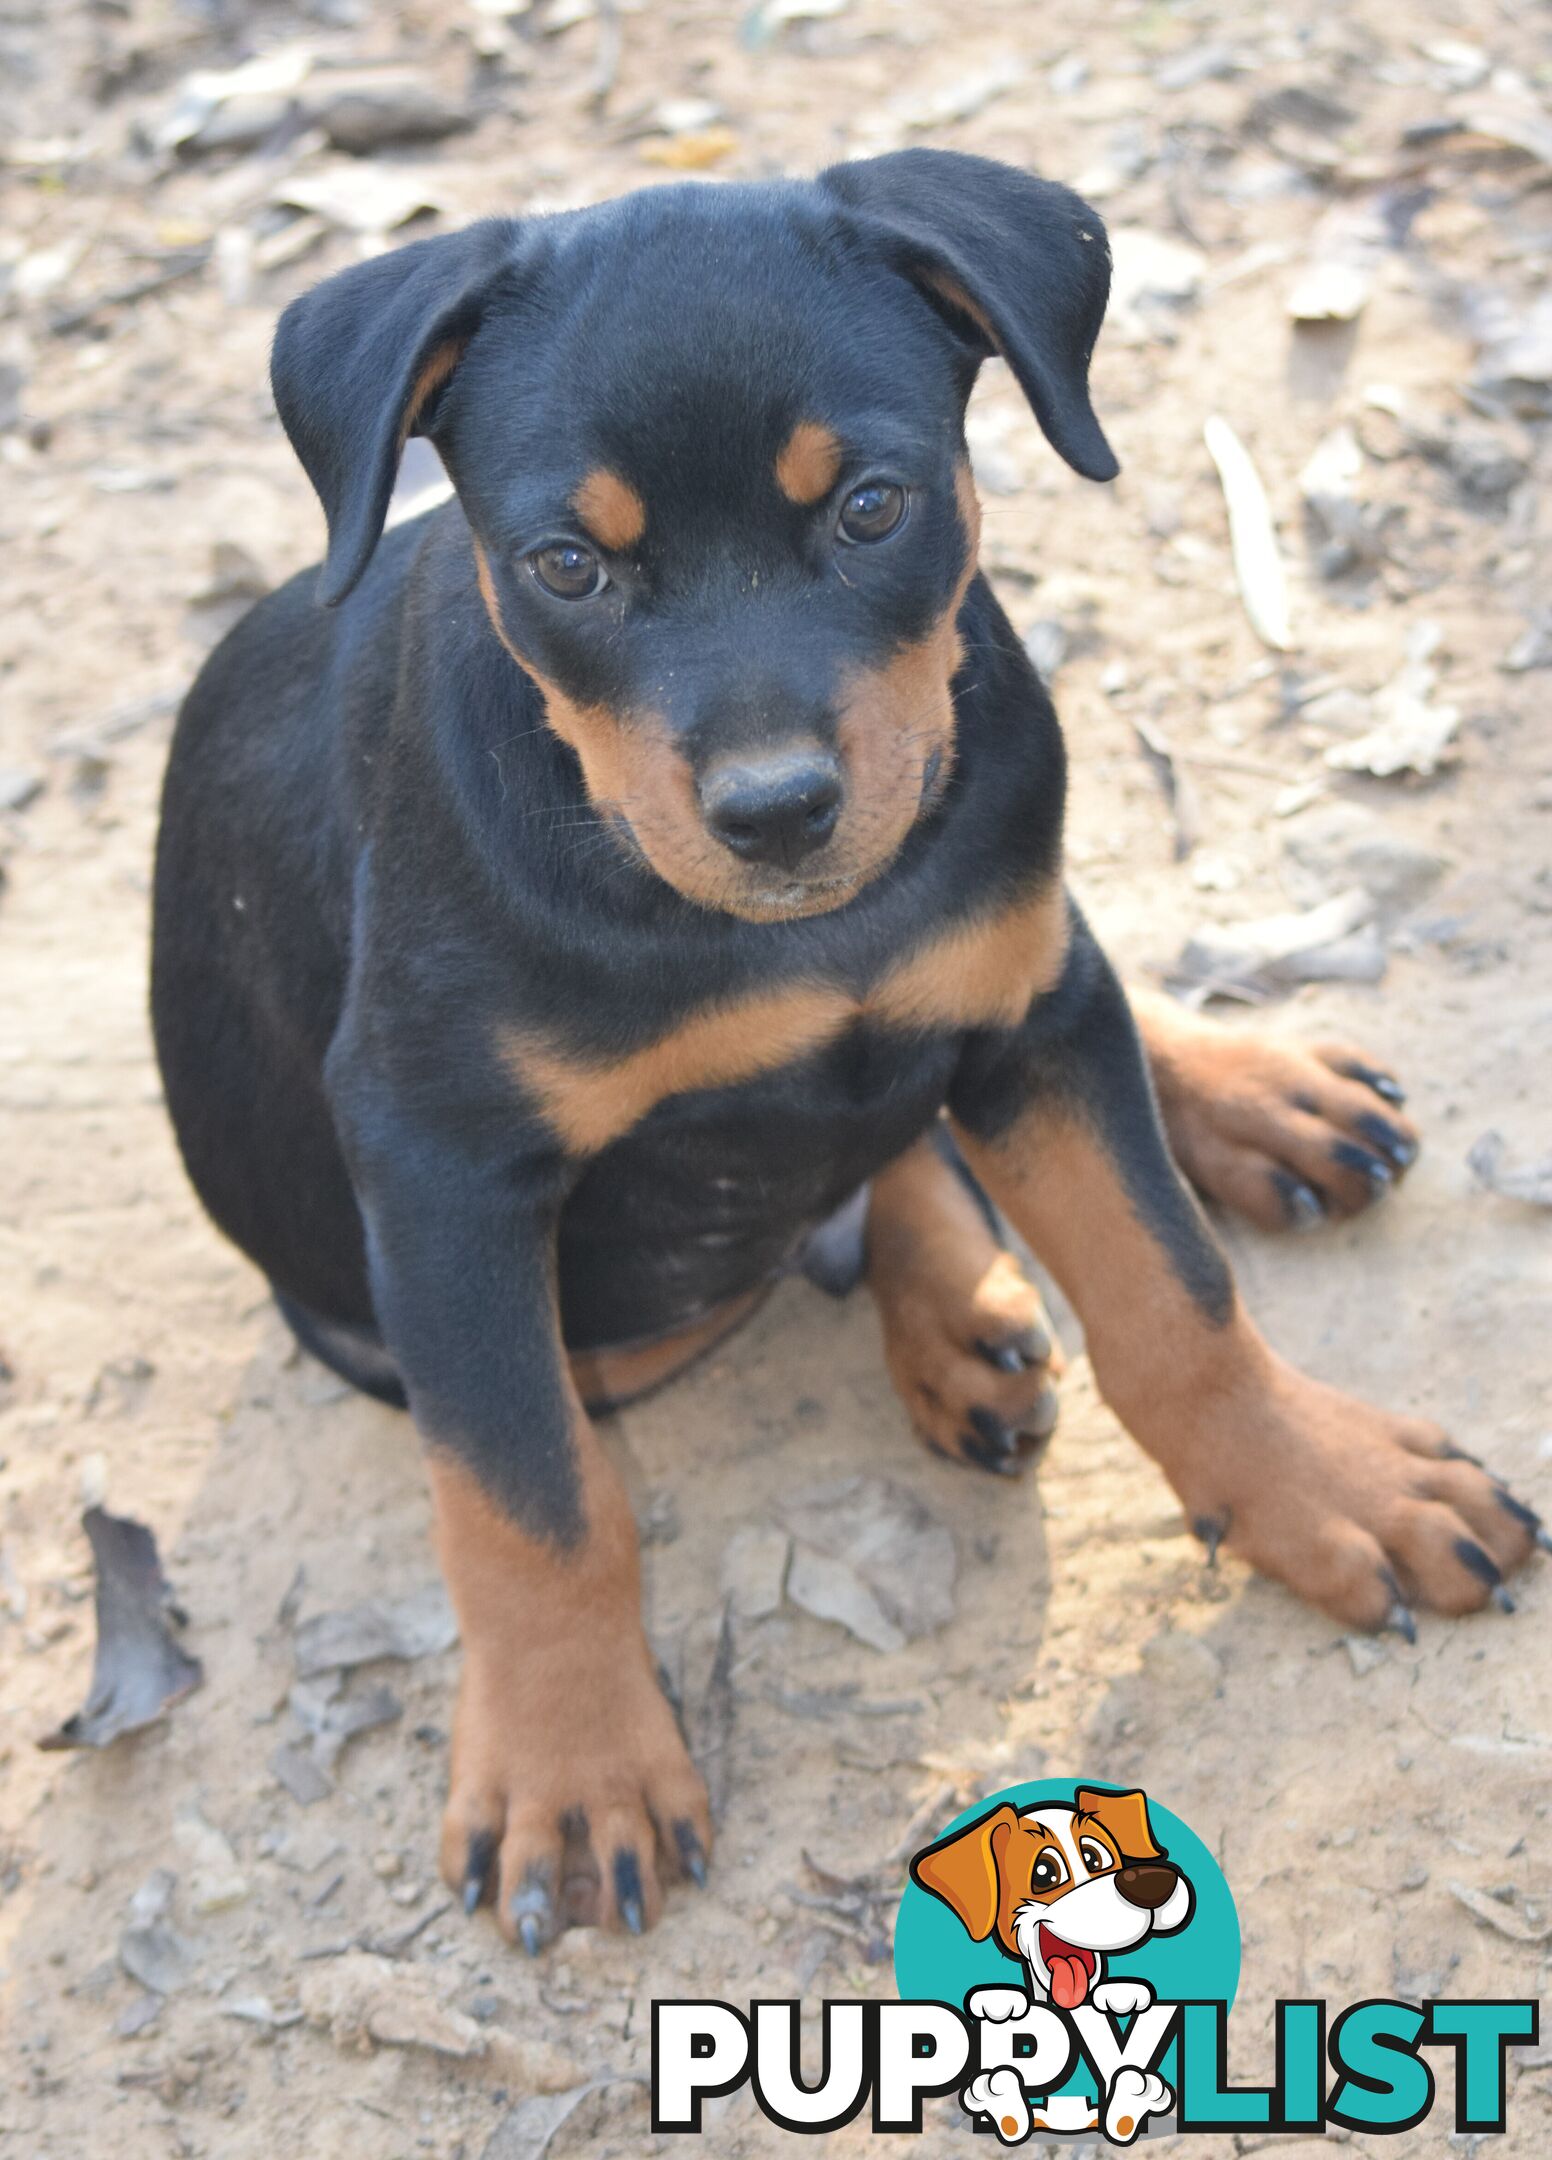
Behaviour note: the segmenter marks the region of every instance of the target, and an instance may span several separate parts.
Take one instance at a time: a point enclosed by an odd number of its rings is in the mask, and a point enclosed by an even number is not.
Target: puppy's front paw
[[[576,1640],[512,1643],[503,1656],[471,1645],[461,1680],[454,1732],[450,1793],[443,1821],[440,1871],[469,1911],[492,1898],[502,1933],[534,1955],[566,1925],[600,1925],[640,1932],[660,1915],[663,1879],[679,1875],[702,1885],[712,1837],[706,1795],[648,1659],[646,1645]]]
[[[1323,1220],[1350,1217],[1385,1196],[1406,1173],[1419,1152],[1419,1135],[1401,1111],[1400,1084],[1352,1045],[1337,1042],[1308,1046],[1214,1026],[1185,1015],[1161,1017],[1149,1006],[1144,1024],[1171,1146],[1182,1168],[1204,1195],[1267,1229],[1310,1229]]]
[[[1527,1561],[1543,1533],[1539,1517],[1428,1422],[1393,1415],[1308,1379],[1264,1351],[1250,1372],[1197,1407],[1193,1425],[1162,1458],[1199,1535],[1213,1547],[1221,1541],[1346,1625],[1374,1631],[1389,1626],[1411,1639],[1413,1606],[1458,1616],[1493,1603],[1508,1612],[1515,1608],[1504,1580]]]
[[[1153,1991],[1147,1982],[1136,1979],[1117,1979],[1103,1982],[1092,1990],[1090,2000],[1102,2011],[1111,2016],[1130,2016],[1148,2007],[1154,2000]]]
[[[970,2016],[992,2023],[1008,2022],[1025,2016],[1030,2008],[1028,1997],[1019,1988],[1004,1986],[992,1986],[972,1990],[967,1999],[967,2008]]]

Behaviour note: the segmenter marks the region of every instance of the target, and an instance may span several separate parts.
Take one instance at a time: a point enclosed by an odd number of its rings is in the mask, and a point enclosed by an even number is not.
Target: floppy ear
[[[1080,1788],[1076,1794],[1074,1804],[1077,1811],[1095,1816],[1112,1837],[1125,1861],[1153,1860],[1163,1856],[1164,1850],[1154,1840],[1148,1815],[1145,1796],[1141,1790],[1117,1792]]]
[[[323,282],[287,307],[278,326],[271,359],[272,388],[280,418],[325,510],[330,541],[317,595],[328,606],[342,600],[359,580],[380,536],[403,444],[412,433],[428,432],[437,397],[481,320],[496,274],[513,259],[518,226],[512,220],[489,220],[456,234],[420,241],[370,259]]]
[[[982,358],[993,351],[1006,359],[1054,449],[1083,476],[1105,482],[1120,470],[1088,399],[1087,372],[1108,299],[1111,263],[1103,221],[1075,192],[1000,163],[960,153],[914,149],[827,168],[818,184],[854,211],[898,268],[948,306]]]
[[[952,1909],[974,1941],[983,1941],[991,1934],[999,1912],[1000,1886],[994,1833],[1017,1825],[1017,1812],[1005,1802],[988,1815],[964,1827],[918,1854],[909,1865],[912,1878],[924,1889],[938,1897]]]

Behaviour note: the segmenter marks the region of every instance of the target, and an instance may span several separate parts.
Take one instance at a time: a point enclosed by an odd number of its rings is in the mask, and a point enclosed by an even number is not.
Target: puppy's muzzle
[[[1154,1912],[1167,1903],[1179,1878],[1177,1869],[1166,1865],[1149,1863],[1122,1867],[1116,1878],[1116,1887],[1121,1897],[1129,1903],[1145,1911]]]
[[[703,780],[699,789],[702,812],[709,832],[738,859],[791,871],[828,842],[839,819],[844,790],[839,763],[829,752],[806,751],[797,754],[720,766]]]

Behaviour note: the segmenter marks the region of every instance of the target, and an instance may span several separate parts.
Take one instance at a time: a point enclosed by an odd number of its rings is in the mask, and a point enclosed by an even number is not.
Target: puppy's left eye
[[[866,483],[852,490],[842,507],[838,523],[839,538],[854,545],[874,543],[886,539],[899,529],[906,516],[908,501],[906,489],[894,483],[877,481]]]
[[[1113,1866],[1113,1856],[1108,1850],[1089,1840],[1085,1840],[1080,1843],[1079,1852],[1085,1866],[1091,1873],[1103,1872]]]
[[[541,547],[527,557],[527,565],[537,584],[552,597],[567,600],[581,600],[593,597],[605,589],[610,581],[604,566],[590,550],[574,542],[560,542]]]

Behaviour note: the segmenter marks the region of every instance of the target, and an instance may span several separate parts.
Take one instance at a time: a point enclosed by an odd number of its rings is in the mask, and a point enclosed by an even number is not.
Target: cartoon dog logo
[[[1027,2016],[1032,2005],[1047,2004],[1068,2013],[1089,2004],[1113,2017],[1128,2017],[1152,2004],[1153,1991],[1144,1979],[1107,1978],[1108,1961],[1159,1934],[1173,1934],[1187,1926],[1196,1903],[1191,1883],[1153,1836],[1144,1792],[1078,1788],[1073,1803],[1043,1802],[1022,1811],[1005,1802],[917,1854],[909,1870],[919,1886],[947,1904],[976,1943],[994,1937],[1002,1952],[1024,1965],[1026,1985],[978,1987],[966,2000],[970,2015],[998,2023]],[[961,2097],[968,2111],[987,2116],[1005,2144],[1019,2142],[1034,2128],[1069,2131],[1098,2128],[1101,2111],[1057,2095],[1032,2116],[1017,2071],[1002,2067],[973,2079]],[[1147,2118],[1174,2105],[1169,2087],[1155,2074],[1122,2067],[1103,2098],[1104,2131],[1116,2143],[1130,2143]]]

